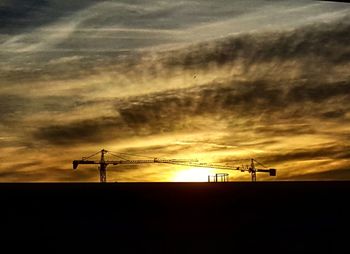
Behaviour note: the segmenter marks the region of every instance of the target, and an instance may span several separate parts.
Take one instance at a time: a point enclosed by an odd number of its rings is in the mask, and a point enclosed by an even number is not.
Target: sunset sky
[[[319,1],[227,0],[203,0],[183,1],[161,0],[70,1],[54,0],[0,0],[0,182],[75,181],[98,181],[97,165],[81,165],[77,171],[72,171],[72,160],[94,153],[103,148],[115,152],[133,153],[160,158],[198,159],[202,162],[216,162],[233,165],[248,163],[249,158],[255,158],[262,163],[277,169],[277,178],[258,174],[258,180],[309,180],[350,179],[350,4]],[[171,181],[206,180],[205,175],[217,172],[228,172],[231,180],[250,180],[248,173],[193,168],[184,166],[149,164],[148,165],[108,166],[108,181]]]

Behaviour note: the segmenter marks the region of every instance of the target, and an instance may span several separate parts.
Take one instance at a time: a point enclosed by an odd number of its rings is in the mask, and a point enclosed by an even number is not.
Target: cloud
[[[35,69],[29,59],[20,62],[28,63],[28,66],[19,69],[11,68],[6,71],[0,72],[1,77],[5,85],[28,86],[28,83],[43,81],[68,81],[72,83],[71,89],[74,89],[75,80],[81,80],[88,85],[94,80],[100,80],[105,83],[102,87],[111,91],[125,94],[148,90],[153,91],[170,89],[176,87],[189,87],[197,84],[201,85],[216,80],[230,79],[233,77],[237,79],[262,80],[279,80],[284,83],[298,80],[307,79],[316,82],[321,79],[347,80],[347,67],[349,63],[349,47],[350,39],[347,32],[350,28],[349,17],[329,23],[315,24],[287,31],[243,34],[201,43],[175,50],[164,50],[159,53],[152,51],[139,52],[135,51],[131,54],[129,50],[116,52],[82,53],[81,49],[72,52],[67,55],[56,52],[60,57],[46,59],[50,64],[45,64]],[[66,59],[75,60],[70,64],[63,63]],[[42,90],[53,89],[51,84]],[[100,90],[95,83],[93,89]],[[79,40],[78,45],[86,44]],[[136,89],[141,86],[147,89]],[[181,77],[181,83],[177,81]]]
[[[317,172],[305,174],[301,174],[296,176],[291,179],[293,180],[301,180],[308,181],[323,180],[327,181],[334,180],[346,180],[350,179],[350,169],[348,168],[341,168],[339,169],[334,169],[328,170],[321,172]]]
[[[304,69],[311,64],[311,66],[305,71],[313,73],[321,68],[322,70],[334,64],[347,64],[349,60],[349,51],[348,46],[350,41],[350,37],[347,32],[350,28],[350,24],[349,17],[330,23],[316,24],[295,29],[290,31],[276,32],[269,32],[258,34],[246,34],[200,44],[188,48],[188,50],[176,50],[166,55],[161,59],[161,63],[166,67],[174,67],[178,66],[184,69],[191,68],[211,68],[214,66],[230,65],[234,64],[234,68],[242,65],[249,75],[255,71],[259,70],[259,66],[265,63],[274,62],[275,64],[282,64],[286,61],[292,61],[296,63],[288,67]],[[283,75],[284,68],[274,68],[274,70],[279,72],[274,74]],[[318,69],[314,67],[318,64]]]
[[[22,96],[10,94],[0,94],[0,116],[3,120],[3,124],[9,121],[15,121],[20,122],[22,119],[22,117],[31,114],[36,114],[42,112],[66,112],[72,109],[80,106],[86,103],[77,96],[73,97],[67,96],[42,96],[38,97],[26,96]]]
[[[34,1],[36,0],[29,1],[17,0],[11,1],[5,0],[0,3],[0,21],[2,25],[0,32],[12,32],[16,29],[21,29],[20,25],[28,25],[30,18],[34,15],[36,11],[45,9],[44,8],[48,5],[48,1],[44,0]]]
[[[20,31],[37,26],[43,25],[54,21],[68,13],[73,13],[89,6],[96,2],[92,0],[82,0],[67,4],[61,1],[53,0],[3,0],[0,4],[0,8],[2,24],[1,30],[2,32],[17,33]]]
[[[275,124],[287,121],[292,124],[293,119],[299,121],[303,119],[318,121],[325,119],[339,121],[344,121],[347,117],[343,114],[337,114],[337,117],[329,117],[329,112],[344,112],[350,107],[345,102],[349,100],[350,86],[349,82],[309,84],[298,85],[289,87],[280,86],[263,81],[245,82],[232,82],[221,84],[211,84],[204,86],[179,90],[174,90],[115,101],[115,109],[118,114],[114,117],[90,119],[71,123],[65,125],[45,126],[38,130],[36,136],[57,143],[68,144],[75,141],[82,142],[101,141],[105,135],[107,140],[113,138],[118,139],[129,135],[144,136],[156,134],[203,129],[197,125],[209,118],[214,118],[220,121],[229,123],[234,122],[237,117],[249,121],[254,124],[258,123],[262,125],[254,128],[254,132],[266,135],[282,135],[304,133],[315,133],[314,129],[307,125],[295,130],[290,129],[287,124],[284,129]],[[256,122],[255,118],[260,117],[263,113],[264,117]],[[336,100],[335,104],[329,103]],[[268,123],[273,122],[275,126]],[[332,111],[332,107],[337,109]]]
[[[118,126],[116,119],[112,118],[101,118],[99,119],[94,119],[74,122],[70,124],[64,125],[54,125],[48,126],[41,128],[35,133],[34,137],[36,138],[43,139],[57,145],[63,144],[66,145],[74,145],[86,142],[101,142],[103,139],[103,135],[105,140],[111,138],[110,134],[112,130],[112,126]],[[113,136],[111,137],[116,138],[112,131]]]
[[[275,164],[283,162],[285,163],[289,162],[305,160],[311,160],[334,159],[346,159],[346,160],[350,159],[349,146],[345,145],[341,145],[337,143],[333,144],[324,145],[321,147],[314,147],[294,150],[292,149],[286,153],[280,153],[276,155],[266,155],[263,159],[263,161],[269,164]]]
[[[7,65],[2,67],[4,74],[3,79],[20,77],[36,80],[49,77],[59,79],[63,77],[75,78],[93,73],[96,67],[118,65],[121,56],[133,57],[138,51],[142,51],[161,48],[166,49],[207,41],[199,47],[194,46],[187,52],[170,52],[165,59],[165,69],[172,65],[177,65],[184,69],[198,66],[200,61],[205,64],[223,64],[245,59],[243,63],[247,68],[257,61],[266,61],[275,57],[287,57],[311,55],[321,56],[331,51],[334,59],[326,55],[330,60],[341,61],[341,57],[346,57],[346,52],[337,51],[339,56],[332,50],[334,41],[348,45],[347,28],[345,24],[328,25],[345,15],[347,8],[341,4],[288,2],[282,1],[273,2],[257,1],[250,6],[243,2],[221,1],[213,5],[211,1],[195,1],[174,3],[170,1],[133,2],[127,1],[80,1],[68,5],[59,1],[51,0],[38,5],[29,0],[28,5],[35,9],[39,16],[50,19],[37,25],[35,18],[30,18],[27,23],[34,27],[24,30],[11,29],[18,32],[12,36],[8,36],[3,33],[0,39],[0,52]],[[324,17],[305,23],[314,25],[305,32],[301,29],[290,33],[278,33],[278,25],[288,24],[287,28],[292,29],[306,24],[294,24],[300,15],[305,18],[316,17],[325,13],[333,13],[335,18]],[[63,68],[59,63],[57,67],[45,65],[49,61],[53,62],[63,57],[80,57],[82,61],[77,61],[73,66]],[[21,10],[21,4],[5,4],[4,10],[15,9]],[[266,35],[258,36],[250,29],[258,27],[261,32],[270,31]],[[283,17],[283,22],[269,19],[275,14]],[[326,47],[316,46],[316,40],[322,41]],[[220,42],[208,43],[214,39],[218,40],[225,37]],[[243,25],[251,22],[249,30]],[[253,35],[241,35],[250,31]],[[238,38],[226,38],[236,34]],[[257,16],[261,16],[261,20],[256,20]],[[306,63],[301,69],[310,65]],[[216,28],[210,28],[214,23]],[[202,50],[207,51],[202,56]],[[265,26],[271,28],[266,30]],[[20,3],[24,1],[16,0]]]
[[[227,80],[190,88],[172,90],[124,99],[116,99],[115,106],[118,117],[101,118],[78,121],[65,125],[42,127],[35,136],[40,138],[47,139],[55,143],[68,143],[68,140],[84,142],[98,141],[108,131],[117,130],[122,133],[133,135],[147,135],[184,130],[188,131],[192,128],[197,128],[191,122],[194,118],[215,116],[222,120],[230,121],[234,116],[258,117],[263,114],[266,119],[265,123],[285,119],[308,118],[312,117],[339,120],[343,120],[347,117],[344,112],[348,110],[347,102],[350,92],[350,86],[348,81],[334,82],[326,82],[316,77],[305,81],[301,79],[283,81],[275,80],[263,80],[243,81]],[[344,62],[344,55],[350,38],[343,34],[350,26],[341,22],[325,26],[309,27],[287,32],[270,35],[246,35],[231,38],[212,43],[193,46],[184,50],[167,53],[161,59],[161,68],[168,69],[178,66],[184,69],[196,68],[201,69],[210,68],[212,62],[218,66],[223,65],[234,64],[239,59],[244,59],[245,63],[257,65],[272,61],[280,62],[295,59],[302,63],[308,63],[312,55],[317,56],[313,64],[329,62],[334,65]],[[267,134],[284,134],[294,132],[287,127],[285,130],[263,126],[255,128],[255,132]],[[296,131],[312,133],[312,128],[304,127]],[[113,134],[111,138],[121,138],[122,135]],[[320,103],[327,103],[327,107],[320,106]],[[146,71],[152,71],[152,62],[150,67]],[[305,109],[303,105],[308,105],[309,109]]]
[[[265,27],[259,32],[248,29],[256,20],[254,14],[258,14],[259,20],[271,21],[263,12],[242,2],[225,9],[228,1],[214,7],[211,1],[173,3],[161,1],[143,2],[125,1],[81,2],[69,13],[68,6],[60,1],[46,1],[43,6],[51,12],[52,5],[59,7],[52,19],[41,19],[42,11],[34,2],[24,19],[31,18],[36,19],[24,29],[14,34],[0,35],[0,54],[4,61],[0,65],[0,116],[2,120],[0,127],[0,144],[4,158],[10,158],[14,152],[26,152],[18,162],[23,169],[10,174],[10,159],[0,172],[3,179],[17,181],[21,179],[58,179],[64,181],[71,179],[64,170],[71,167],[71,159],[99,149],[103,146],[132,153],[173,157],[198,157],[203,160],[222,161],[257,156],[279,168],[279,177],[291,177],[345,167],[348,160],[349,121],[350,97],[349,68],[350,22],[349,17],[344,17],[347,9],[331,8],[325,13],[323,5],[315,4],[317,18],[306,21],[302,26],[292,22],[292,16],[296,13],[310,13],[311,6],[307,5],[270,2],[272,13],[288,5],[283,14],[295,13],[282,22],[284,26]],[[146,166],[123,171],[124,179],[131,179],[141,172],[146,177],[157,178],[155,168]],[[233,27],[233,34],[226,33],[228,27],[243,21],[246,33]],[[74,175],[73,179],[92,180],[95,173],[90,172],[85,175]],[[12,18],[5,17],[8,29],[16,27]],[[205,36],[194,39],[202,29],[209,31]],[[38,165],[29,163],[39,152]],[[323,22],[318,19],[327,14]],[[201,15],[193,16],[198,11]]]

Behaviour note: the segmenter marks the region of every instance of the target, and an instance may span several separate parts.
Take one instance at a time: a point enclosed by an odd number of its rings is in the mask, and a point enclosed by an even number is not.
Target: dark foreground
[[[4,235],[1,239],[2,247],[9,244],[12,249],[23,248],[27,250],[45,250],[49,253],[59,252],[93,250],[97,253],[109,249],[111,253],[263,253],[350,253],[349,225],[350,211],[349,201],[350,189],[350,182],[268,182],[246,183],[233,182],[231,183],[145,183],[83,184],[0,184],[1,215],[1,230]]]

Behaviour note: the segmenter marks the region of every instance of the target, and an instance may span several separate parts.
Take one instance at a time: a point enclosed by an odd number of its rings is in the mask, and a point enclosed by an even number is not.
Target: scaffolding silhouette
[[[227,173],[217,173],[214,175],[208,175],[208,182],[228,182],[229,180],[229,174]]]

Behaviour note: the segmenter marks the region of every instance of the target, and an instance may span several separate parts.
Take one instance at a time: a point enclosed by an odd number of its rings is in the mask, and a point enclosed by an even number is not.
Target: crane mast
[[[101,156],[99,169],[100,175],[100,182],[105,182],[107,181],[106,170],[108,163],[107,165],[104,158],[104,154],[108,152],[107,151],[103,149],[101,151]]]
[[[256,169],[254,162],[258,162],[252,158],[249,167],[235,167],[227,165],[223,165],[210,163],[201,163],[196,160],[186,159],[158,159],[158,158],[139,160],[131,160],[127,159],[119,160],[106,160],[104,155],[110,151],[103,149],[102,150],[88,157],[84,157],[80,160],[73,160],[73,170],[77,169],[79,164],[95,164],[99,165],[98,167],[100,178],[100,182],[103,183],[107,182],[107,175],[106,173],[108,165],[131,164],[161,163],[179,165],[197,167],[212,168],[216,169],[233,170],[238,170],[242,172],[247,172],[251,174],[252,180],[254,183],[256,180],[256,172],[262,172],[269,173],[270,176],[276,176],[276,169]],[[98,154],[100,152],[100,160],[90,160],[88,159]],[[258,163],[264,167],[261,163]]]

